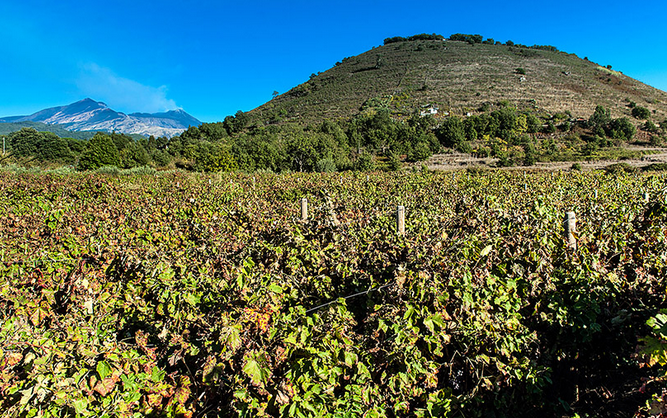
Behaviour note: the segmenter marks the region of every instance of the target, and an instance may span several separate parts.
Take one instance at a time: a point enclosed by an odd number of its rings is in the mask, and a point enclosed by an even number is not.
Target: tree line
[[[503,45],[524,48],[544,50],[554,52],[560,51],[555,46],[547,45],[535,45],[529,46],[521,44],[515,44],[513,41],[509,40],[504,43],[497,41],[492,38],[485,38],[479,34],[469,34],[455,33],[446,38],[444,36],[436,34],[420,34],[407,37],[396,36],[384,39],[384,45],[400,42],[426,40],[445,40],[466,42],[472,45],[476,44]]]
[[[205,123],[197,127],[190,127],[178,136],[136,139],[124,134],[98,132],[88,141],[59,137],[53,133],[24,128],[5,137],[9,154],[2,158],[24,163],[69,165],[79,170],[89,170],[111,165],[121,168],[134,168],[148,165],[157,168],[173,167],[199,172],[269,170],[274,172],[368,170],[399,170],[404,162],[421,162],[436,153],[455,151],[499,159],[498,165],[531,165],[538,161],[568,160],[591,157],[601,150],[632,141],[637,129],[628,117],[612,118],[608,109],[598,106],[588,120],[574,119],[568,112],[549,115],[520,110],[504,102],[482,105],[474,115],[437,117],[415,113],[407,118],[395,118],[387,108],[381,105],[364,107],[363,111],[352,119],[337,121],[326,120],[320,123],[305,126],[296,124],[266,125],[254,123],[249,115],[240,111],[225,118],[223,122]],[[648,119],[642,128],[659,141],[664,138],[667,121],[657,126]],[[651,116],[641,109],[633,112],[637,119]]]

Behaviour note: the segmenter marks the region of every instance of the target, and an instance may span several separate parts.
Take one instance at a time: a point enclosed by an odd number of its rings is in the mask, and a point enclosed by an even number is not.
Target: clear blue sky
[[[667,90],[667,38],[666,33],[667,2],[653,0],[640,2],[616,1],[493,2],[489,1],[347,1],[331,2],[309,1],[143,1],[1,0],[0,5],[0,116],[29,114],[47,107],[67,104],[88,97],[107,103],[111,108],[128,113],[138,111],[154,112],[180,108],[205,122],[219,121],[239,110],[248,111],[270,100],[274,90],[282,93],[307,80],[311,73],[326,70],[345,57],[355,55],[382,44],[385,37],[432,33],[448,36],[454,33],[480,34],[504,42],[508,40],[528,45],[547,44],[613,68],[662,90]]]

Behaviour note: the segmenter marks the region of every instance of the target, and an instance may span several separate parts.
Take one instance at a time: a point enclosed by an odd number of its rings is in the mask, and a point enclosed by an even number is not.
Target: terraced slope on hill
[[[440,116],[446,113],[463,114],[475,111],[485,104],[506,100],[519,108],[532,108],[550,113],[569,112],[575,117],[588,118],[599,104],[609,109],[614,117],[629,115],[631,103],[648,108],[653,115],[654,120],[664,120],[667,116],[667,93],[642,83],[621,73],[569,53],[500,44],[477,44],[447,40],[420,40],[389,43],[353,57],[347,57],[326,72],[311,75],[311,79],[250,112],[256,120],[272,123],[288,121],[312,122],[327,119],[347,118],[360,112],[365,105],[386,106],[396,115],[410,114],[422,108],[437,106]]]

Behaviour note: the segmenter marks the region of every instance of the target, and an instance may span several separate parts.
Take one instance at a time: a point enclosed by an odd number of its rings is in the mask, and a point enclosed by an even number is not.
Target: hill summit
[[[356,56],[344,58],[332,68],[322,73],[312,74],[309,80],[250,112],[258,119],[270,123],[289,121],[315,122],[324,119],[349,118],[369,107],[384,107],[399,116],[427,110],[441,115],[452,114],[466,115],[488,104],[505,101],[517,108],[552,113],[568,112],[575,117],[588,118],[598,105],[604,106],[616,117],[629,115],[634,104],[648,108],[657,120],[663,120],[667,115],[667,93],[642,83],[606,66],[560,51],[556,47],[545,45],[528,46],[497,42],[478,35],[455,34],[446,39],[440,35],[418,35],[408,38],[397,37],[385,39],[385,44]]]

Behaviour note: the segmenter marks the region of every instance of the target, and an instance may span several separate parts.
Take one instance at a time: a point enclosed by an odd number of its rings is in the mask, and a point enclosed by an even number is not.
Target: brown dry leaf
[[[94,386],[93,390],[99,393],[100,395],[105,396],[113,391],[114,388],[120,377],[120,372],[114,371],[112,375],[107,377],[103,380],[99,382]]]
[[[9,353],[8,353],[4,356],[7,362],[7,366],[12,367],[17,364],[23,359],[23,355],[20,353],[15,353],[11,352]],[[2,354],[0,351],[0,356],[1,358]]]

